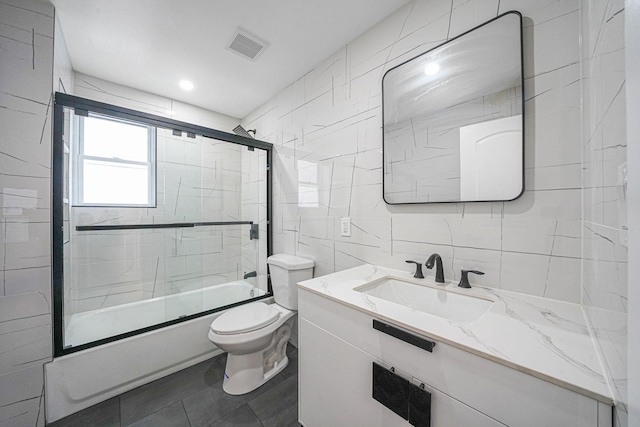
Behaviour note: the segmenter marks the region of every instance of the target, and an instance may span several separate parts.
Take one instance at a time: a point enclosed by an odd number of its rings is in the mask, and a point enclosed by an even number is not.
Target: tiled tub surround
[[[55,23],[53,6],[46,2],[34,0],[3,0],[0,4],[0,131],[0,197],[2,208],[0,212],[0,338],[0,426],[44,426],[44,391],[42,364],[52,359],[50,263],[50,208],[51,96],[54,74],[53,52]]]
[[[601,367],[581,305],[477,286],[465,290],[457,287],[457,282],[449,282],[443,285],[435,283],[431,278],[415,279],[407,272],[378,266],[364,265],[299,283],[299,288],[316,294],[364,312],[389,323],[461,349],[490,360],[568,389],[609,405],[613,403],[612,397]],[[427,313],[409,308],[378,298],[369,296],[353,289],[372,281],[390,276],[442,290],[478,296],[494,302],[486,314],[478,320],[469,324],[456,323]]]
[[[262,289],[266,289],[266,266],[258,260],[266,258],[267,247],[266,230],[266,154],[261,150],[248,151],[245,147],[201,137],[175,136],[170,130],[158,129],[158,206],[153,209],[72,207],[72,230],[76,225],[250,220],[259,225],[261,240],[249,240],[248,226],[206,227],[185,229],[72,232],[73,250],[76,254],[72,268],[74,274],[67,304],[72,314],[175,293],[214,283],[226,283],[242,278],[245,272],[257,271],[257,279],[251,279]],[[74,95],[152,114],[229,132],[239,123],[236,119],[156,95],[79,73],[74,73]],[[97,283],[94,271],[104,271]]]
[[[227,283],[243,277],[241,233],[249,234],[249,226],[213,226],[209,227],[139,230],[76,231],[76,226],[175,223],[195,221],[242,221],[242,146],[201,137],[173,136],[170,130],[158,129],[157,145],[156,208],[139,208],[71,207],[71,239],[64,249],[70,251],[71,281],[65,284],[65,291],[73,295],[65,314],[72,314],[195,289],[204,282]]]
[[[143,318],[155,307],[156,323],[256,297],[266,291],[266,262],[267,242],[266,223],[266,179],[267,157],[265,151],[202,137],[175,136],[170,130],[158,129],[157,207],[151,208],[71,207],[71,232],[68,282],[71,299],[67,301],[65,317],[70,328],[80,322],[91,339],[100,338],[88,323],[89,318],[110,325],[106,329],[118,334],[150,325]],[[191,365],[220,352],[207,338],[208,326],[220,312],[58,358],[46,366],[46,402],[49,421],[64,416],[132,388]],[[76,231],[76,225],[110,225],[251,220],[260,226],[259,240],[249,240],[249,225],[213,226],[170,229]],[[159,101],[132,89],[80,75],[76,80],[76,85],[86,84],[94,89],[107,88],[116,96],[100,89],[101,101],[125,99],[127,107],[149,106],[148,100]],[[220,291],[228,287],[240,288],[233,283],[249,271],[257,271],[259,277],[246,279],[251,285],[261,287],[259,292],[246,291],[241,299],[218,297]],[[212,114],[204,114],[191,122],[210,126]],[[100,375],[94,375],[95,364],[101,365]],[[87,342],[87,334],[78,341],[70,344]],[[210,292],[216,301],[206,301]],[[89,375],[94,379],[89,385],[85,380]],[[128,369],[121,369],[124,360]],[[113,314],[112,318],[103,317],[109,313]],[[181,119],[189,121],[188,114]]]

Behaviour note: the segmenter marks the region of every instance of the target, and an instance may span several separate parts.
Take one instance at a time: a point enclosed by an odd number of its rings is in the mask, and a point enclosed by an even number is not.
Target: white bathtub
[[[57,358],[45,365],[45,387],[46,421],[49,423],[157,379],[205,360],[223,352],[208,340],[207,336],[210,323],[224,311],[208,315]],[[133,330],[131,325],[136,324],[140,328],[165,321],[166,310],[175,310],[177,317],[194,309],[194,304],[203,304],[206,310],[240,301],[249,298],[246,294],[253,290],[256,297],[265,293],[245,282],[239,281],[172,296],[126,304],[79,314],[72,317],[67,328],[67,345],[71,340],[80,343],[96,340],[95,336],[103,337]],[[263,301],[270,303],[272,298]]]
[[[263,295],[265,291],[256,288],[249,282],[242,280],[204,288],[167,296],[134,302],[106,308],[75,314],[71,316],[66,327],[64,337],[65,346],[69,345],[74,346],[91,342],[169,321],[177,318],[210,310]]]

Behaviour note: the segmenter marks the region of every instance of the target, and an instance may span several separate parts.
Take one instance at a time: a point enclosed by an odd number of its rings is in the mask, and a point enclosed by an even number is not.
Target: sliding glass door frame
[[[58,357],[125,338],[193,319],[249,302],[271,297],[273,294],[269,275],[267,275],[268,292],[264,295],[226,306],[183,317],[77,346],[64,348],[64,239],[63,235],[64,195],[64,109],[68,108],[83,114],[91,112],[141,123],[151,126],[189,133],[266,151],[267,163],[266,172],[267,200],[266,212],[267,256],[272,255],[272,179],[273,145],[270,143],[184,122],[61,93],[56,93],[54,100],[53,140],[52,151],[52,198],[51,203],[52,227],[51,231],[52,251],[53,336],[54,357]]]

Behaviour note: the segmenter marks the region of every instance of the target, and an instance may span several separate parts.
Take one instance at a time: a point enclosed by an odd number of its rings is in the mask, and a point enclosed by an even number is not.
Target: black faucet
[[[416,265],[416,271],[414,275],[414,278],[420,278],[420,279],[424,278],[424,276],[422,270],[422,264],[418,262],[410,260],[406,260],[406,263],[412,263]]]
[[[245,273],[243,279],[246,279],[252,277],[257,277],[257,275],[256,271],[251,271],[253,272]]]
[[[432,269],[435,261],[436,267],[436,272],[435,281],[439,283],[445,283],[442,260],[440,254],[432,254],[428,259],[425,264],[428,269]]]
[[[484,272],[483,272],[476,270],[466,270],[462,269],[461,272],[461,279],[458,285],[459,287],[466,288],[471,288],[471,286],[468,280],[468,274],[471,273],[480,275],[484,275]]]

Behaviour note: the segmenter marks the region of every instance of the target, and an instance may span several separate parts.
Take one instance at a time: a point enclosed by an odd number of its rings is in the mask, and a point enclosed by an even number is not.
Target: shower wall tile
[[[234,118],[157,95],[121,85],[76,72],[74,78],[73,94],[77,96],[111,104],[181,121],[230,132],[233,128],[239,124],[239,120]]]
[[[65,37],[57,15],[55,16],[54,33],[54,71],[53,88],[54,92],[58,92],[71,94],[74,86],[74,73],[70,58],[67,49],[67,45]]]
[[[36,317],[33,322],[28,322],[17,320],[11,321],[8,327],[12,329],[10,332],[3,333],[0,337],[0,352],[4,355],[0,361],[0,372],[4,373],[25,368],[32,366],[40,367],[44,362],[48,362],[51,358],[49,341],[51,340],[51,326],[50,321],[46,315]]]
[[[50,171],[52,82],[65,74],[63,66],[54,74],[54,8],[47,2],[32,0],[8,0],[0,3],[0,37],[2,41],[0,52],[0,167],[0,177],[0,279],[0,374],[0,426],[25,425],[44,426],[43,383],[42,365],[51,359],[50,212]]]
[[[14,371],[6,374],[0,375],[0,420],[3,426],[14,427],[23,426],[27,425],[32,426],[45,426],[44,407],[44,394],[42,366],[34,366]]]
[[[249,226],[164,229],[132,231],[102,231],[80,232],[72,230],[71,249],[71,281],[73,288],[66,314],[111,306],[233,281],[248,271],[243,266],[243,236],[248,236]],[[158,132],[158,160],[157,175],[158,191],[157,206],[153,208],[116,208],[72,207],[72,226],[99,224],[104,225],[201,221],[236,221],[244,218],[242,210],[243,192],[256,177],[248,175],[245,186],[242,174],[243,169],[242,156],[248,151],[231,144],[199,137],[193,138],[175,136],[161,128]],[[260,199],[256,197],[255,206],[259,206]],[[262,280],[266,289],[266,275]]]
[[[5,221],[5,233],[3,241],[5,248],[5,253],[4,266],[5,270],[18,270],[46,266],[50,266],[50,226],[49,222],[32,222],[27,220],[15,219]]]
[[[16,270],[8,270],[4,271],[4,289],[5,295],[14,295],[31,292],[49,292],[51,289],[51,268],[48,264],[47,266],[22,269]]]
[[[318,263],[317,276],[367,262],[411,271],[406,259],[424,260],[432,253],[439,253],[445,261],[445,273],[449,279],[459,280],[461,268],[477,267],[488,273],[474,283],[574,302],[580,302],[580,277],[582,194],[580,0],[544,0],[458,1],[427,0],[409,3],[324,60],[294,84],[244,118],[243,127],[258,129],[258,137],[275,144],[274,181],[275,250],[312,257]],[[387,205],[382,198],[382,141],[381,80],[387,70],[507,10],[519,10],[524,18],[525,114],[525,194],[513,202],[408,205]],[[352,217],[352,237],[339,236],[340,217]],[[305,171],[317,170],[317,179],[311,184]],[[334,234],[321,234],[326,224],[334,224]],[[361,220],[364,232],[355,228]]]
[[[74,78],[74,82],[73,95],[81,97],[91,99],[160,116],[171,117],[169,111],[173,111],[170,99],[139,90],[127,87],[76,72]]]

